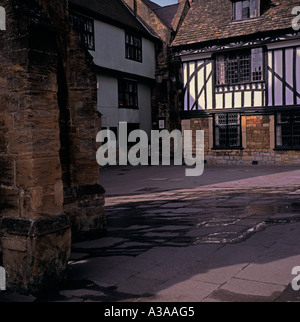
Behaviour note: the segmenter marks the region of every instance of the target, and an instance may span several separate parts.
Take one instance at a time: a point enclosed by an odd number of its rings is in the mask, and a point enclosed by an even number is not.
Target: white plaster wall
[[[138,81],[138,105],[139,109],[134,109],[118,108],[118,79],[110,76],[99,75],[97,76],[98,86],[98,111],[103,114],[102,121],[103,127],[118,127],[119,122],[140,123],[140,128],[145,131],[150,135],[152,127],[151,114],[151,89],[150,85],[144,84]]]
[[[142,63],[130,60],[125,58],[125,30],[100,21],[95,21],[95,51],[89,51],[94,58],[95,65],[124,72],[154,79],[155,75],[155,46],[153,42],[145,38],[142,39],[142,47],[143,56]]]

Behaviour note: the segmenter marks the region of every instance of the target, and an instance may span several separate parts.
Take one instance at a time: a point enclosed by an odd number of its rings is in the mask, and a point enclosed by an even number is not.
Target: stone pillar
[[[104,190],[99,183],[99,167],[96,161],[96,150],[97,152],[96,137],[97,133],[101,130],[101,121],[100,114],[97,110],[97,82],[96,75],[93,70],[93,59],[84,51],[78,49],[77,35],[71,31],[68,47],[68,65],[66,69],[66,81],[68,85],[68,102],[66,106],[68,123],[64,127],[68,132],[67,136],[68,140],[63,146],[62,163],[69,166],[64,167],[63,179],[64,177],[64,212],[69,215],[71,220],[73,240],[78,240],[85,237],[85,235],[98,234],[105,229],[106,224],[104,212]]]
[[[67,1],[57,0],[20,0],[8,1],[0,0],[0,5],[6,9],[7,26],[6,31],[0,31],[0,263],[7,271],[7,289],[28,293],[35,293],[58,286],[65,277],[71,246],[71,226],[76,236],[81,231],[99,231],[104,228],[103,189],[99,184],[98,166],[95,157],[96,152],[95,141],[96,134],[100,127],[100,119],[96,111],[96,83],[88,54],[78,43],[74,34],[70,33],[67,6]]]
[[[0,228],[2,259],[7,275],[7,289],[33,293],[57,286],[64,278],[70,253],[71,241],[71,232],[69,219],[63,211],[63,191],[62,172],[60,163],[59,112],[57,101],[57,60],[56,33],[49,19],[35,1],[1,1],[0,4],[5,7],[7,16],[7,30],[1,32],[0,97],[0,124],[1,150],[0,154],[1,170],[0,212],[1,220]]]

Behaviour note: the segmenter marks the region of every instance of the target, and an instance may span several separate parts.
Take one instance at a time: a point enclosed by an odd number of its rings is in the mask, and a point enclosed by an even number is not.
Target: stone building
[[[105,226],[103,189],[99,183],[99,168],[95,159],[96,145],[95,138],[97,133],[101,128],[101,120],[97,108],[97,78],[92,69],[93,63],[92,57],[78,41],[76,33],[72,31],[69,21],[68,0],[14,0],[0,2],[6,13],[6,30],[0,31],[0,184],[0,265],[6,269],[7,288],[27,292],[38,292],[46,288],[57,286],[64,278],[69,257],[72,237],[77,238],[87,232],[101,231]]]
[[[184,83],[184,101],[181,116],[183,129],[205,130],[205,158],[209,164],[300,164],[300,33],[292,28],[292,23],[296,16],[292,14],[292,9],[300,3],[295,0],[255,0],[247,1],[225,0],[194,0],[186,17],[172,44],[173,51],[181,58]]]

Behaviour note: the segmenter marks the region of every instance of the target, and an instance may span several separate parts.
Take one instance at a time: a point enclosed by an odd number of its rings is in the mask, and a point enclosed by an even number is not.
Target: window
[[[94,21],[91,19],[72,13],[70,16],[71,22],[75,31],[78,33],[78,39],[87,49],[91,50],[95,50],[94,31]]]
[[[259,17],[259,0],[246,0],[242,1],[234,1],[233,6],[233,20],[236,21],[246,20],[248,19],[255,18]]]
[[[241,123],[240,118],[241,120],[240,114],[236,113],[222,113],[220,114],[216,114],[214,118],[214,138],[215,148],[241,148]]]
[[[126,58],[132,60],[139,62],[142,62],[142,38],[138,36],[131,34],[133,33],[126,32],[125,36],[125,40],[126,44],[125,43],[126,54]]]
[[[286,111],[277,113],[276,118],[276,148],[289,149],[300,149],[300,111]]]
[[[216,85],[231,85],[249,82],[254,81],[263,81],[263,52],[262,48],[256,48],[247,50],[231,52],[217,55],[216,60]]]
[[[138,108],[138,97],[137,82],[129,80],[124,79],[120,79],[118,84],[119,88],[118,87],[119,95],[119,108]]]

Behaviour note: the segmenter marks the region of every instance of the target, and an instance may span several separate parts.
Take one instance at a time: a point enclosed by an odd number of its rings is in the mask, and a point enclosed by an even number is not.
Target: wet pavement
[[[107,302],[160,302],[263,301],[267,302],[280,301],[300,301],[300,293],[291,289],[291,283],[294,277],[291,273],[294,266],[300,266],[300,170],[296,167],[206,167],[204,176],[196,178],[188,178],[184,176],[184,167],[116,167],[101,169],[101,181],[107,190],[106,200],[107,232],[97,239],[74,243],[70,260],[67,282],[58,293],[39,298],[32,297],[17,297],[11,294],[0,293],[0,301],[59,301],[84,302],[88,301]]]

